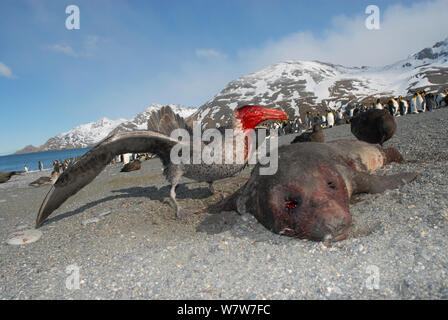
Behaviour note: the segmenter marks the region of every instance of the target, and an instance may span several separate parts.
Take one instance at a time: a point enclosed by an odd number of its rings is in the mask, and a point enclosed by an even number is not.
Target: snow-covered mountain
[[[87,147],[96,143],[107,137],[110,131],[111,131],[119,125],[128,120],[124,119],[111,120],[105,117],[94,122],[83,124],[49,139],[45,144],[40,147],[40,151],[53,150],[76,148],[82,148]]]
[[[447,39],[393,64],[382,67],[348,67],[315,61],[288,61],[275,64],[257,72],[242,77],[230,82],[224,89],[198,109],[176,105],[170,105],[176,113],[187,119],[189,123],[195,120],[201,120],[204,128],[228,124],[234,108],[247,104],[258,104],[263,106],[281,108],[287,112],[289,117],[302,116],[311,109],[323,111],[326,107],[335,108],[355,103],[369,103],[379,98],[386,99],[400,95],[407,96],[418,90],[437,91],[448,87],[448,37]],[[152,111],[160,109],[163,105],[153,104],[130,120],[125,119],[111,120],[104,118],[92,123],[84,124],[50,139],[35,151],[41,151],[91,146],[113,133],[140,130],[146,130],[147,120]],[[25,150],[30,150],[31,145]]]
[[[132,120],[124,119],[111,120],[107,118],[103,118],[97,121],[78,126],[71,130],[60,134],[49,139],[46,143],[39,147],[34,151],[40,151],[55,150],[75,148],[82,148],[94,145],[104,139],[111,134],[119,132],[126,132],[147,129],[147,120],[152,112],[160,109],[164,105],[156,104],[152,104],[145,110],[138,114]],[[171,104],[170,106],[174,112],[186,118],[198,110],[192,107],[185,107],[178,105]]]
[[[113,129],[109,134],[114,134],[120,132],[127,132],[139,130],[147,130],[147,122],[152,112],[160,109],[165,105],[157,104],[153,104],[142,112],[136,115],[133,119],[123,122]],[[183,118],[187,118],[197,111],[197,108],[191,107],[185,107],[175,104],[168,104],[174,112],[178,114]]]
[[[200,107],[191,120],[201,120],[204,127],[213,127],[227,124],[234,109],[245,104],[257,104],[268,107],[279,107],[286,111],[290,117],[302,115],[311,109],[323,111],[326,107],[337,108],[352,103],[364,102],[369,103],[378,98],[386,99],[393,96],[406,96],[421,89],[429,91],[438,91],[448,86],[448,38],[444,41],[438,42],[431,48],[427,48],[405,59],[384,67],[348,67],[315,61],[288,61],[275,64],[257,72],[242,77],[231,82],[219,93],[212,99]]]

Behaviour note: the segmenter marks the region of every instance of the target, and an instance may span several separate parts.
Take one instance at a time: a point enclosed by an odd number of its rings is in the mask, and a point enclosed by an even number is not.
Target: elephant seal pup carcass
[[[302,133],[302,134],[295,137],[291,144],[302,142],[324,142],[324,136],[322,128],[320,124],[316,124],[313,126],[313,130],[312,132],[308,132]]]
[[[235,210],[241,213],[247,212],[253,215],[260,223],[273,232],[293,237],[310,239],[317,241],[340,241],[347,237],[352,218],[349,209],[350,198],[353,194],[364,193],[380,193],[387,189],[393,189],[412,181],[417,177],[417,173],[403,173],[386,176],[373,175],[372,172],[391,162],[402,162],[403,158],[395,148],[385,148],[355,140],[339,140],[326,143],[307,142],[279,147],[278,171],[273,175],[260,175],[259,164],[255,167],[249,180],[245,185],[231,196],[209,208],[209,212],[217,212]]]
[[[129,172],[139,170],[141,169],[141,164],[140,160],[137,159],[124,165],[122,169],[121,168],[121,172]]]
[[[10,179],[13,175],[17,175],[25,173],[25,171],[12,171],[8,172],[0,172],[0,183],[4,183],[10,180]]]
[[[351,122],[351,131],[356,138],[363,141],[375,144],[379,144],[381,145],[392,137],[396,130],[397,126],[394,117],[386,110],[370,109],[355,116]]]
[[[50,177],[46,177],[46,176],[38,178],[38,179],[30,183],[29,186],[39,187],[40,186],[54,184],[58,178],[59,176],[59,172],[54,170],[52,172]]]

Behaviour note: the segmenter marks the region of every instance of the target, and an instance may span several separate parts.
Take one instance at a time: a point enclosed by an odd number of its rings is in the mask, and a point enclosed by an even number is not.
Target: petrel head
[[[246,105],[235,110],[235,119],[240,121],[242,126],[243,130],[250,130],[255,128],[258,124],[262,122],[270,119],[275,120],[287,120],[288,118],[287,114],[283,111],[279,110],[266,108],[256,105]]]

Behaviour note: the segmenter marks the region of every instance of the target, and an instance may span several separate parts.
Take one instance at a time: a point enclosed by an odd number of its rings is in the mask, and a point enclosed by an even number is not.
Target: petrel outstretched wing
[[[71,166],[61,174],[46,196],[39,210],[36,222],[36,228],[55,210],[71,196],[75,194],[94,179],[111,161],[115,155],[127,153],[138,153],[149,152],[158,155],[165,166],[170,162],[170,152],[173,146],[180,142],[159,133],[148,131],[138,131],[134,132],[116,134],[105,139],[95,147],[89,151]]]
[[[153,111],[148,121],[148,130],[161,133],[169,137],[173,130],[178,129],[185,129],[191,134],[192,130],[186,123],[184,119],[173,111],[170,106],[164,106],[159,110]]]

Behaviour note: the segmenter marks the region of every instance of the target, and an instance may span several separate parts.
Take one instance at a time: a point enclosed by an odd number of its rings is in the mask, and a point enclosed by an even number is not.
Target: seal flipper
[[[219,202],[207,207],[206,211],[210,213],[219,213],[225,211],[235,211],[240,214],[244,214],[247,213],[246,208],[251,208],[255,206],[256,197],[250,196],[256,192],[257,177],[260,177],[256,174],[254,174],[255,170],[254,168],[250,179],[235,192],[225,198]]]
[[[371,175],[361,172],[357,172],[354,176],[353,193],[380,193],[386,190],[392,190],[404,185],[413,181],[418,177],[418,173],[412,172],[408,172],[385,176]]]
[[[381,149],[385,156],[385,164],[388,164],[392,162],[401,163],[405,162],[404,161],[404,159],[400,152],[395,148],[391,147],[392,148],[383,148]]]
[[[241,204],[242,201],[248,201],[247,197],[243,197],[247,184],[244,185],[234,193],[226,197],[219,202],[212,205],[206,208],[206,212],[214,214],[219,213],[226,211],[235,211],[240,214],[245,214],[245,203]]]

